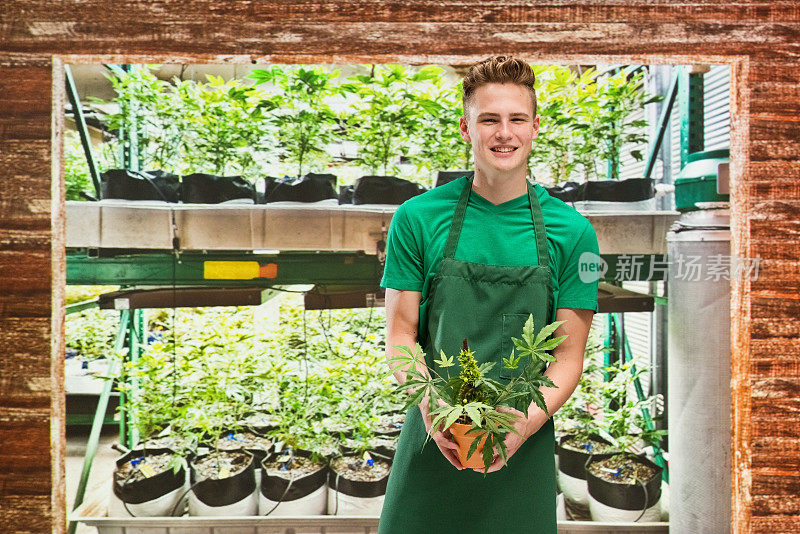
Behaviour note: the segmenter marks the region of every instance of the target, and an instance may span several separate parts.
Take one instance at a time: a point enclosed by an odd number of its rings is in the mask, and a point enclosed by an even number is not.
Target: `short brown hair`
[[[483,60],[471,66],[467,74],[462,81],[463,93],[462,101],[465,118],[467,114],[467,110],[469,102],[477,89],[482,86],[489,83],[512,83],[524,86],[528,89],[531,95],[533,107],[533,118],[537,112],[537,100],[534,86],[535,82],[535,75],[531,66],[519,59],[509,56],[494,56]]]

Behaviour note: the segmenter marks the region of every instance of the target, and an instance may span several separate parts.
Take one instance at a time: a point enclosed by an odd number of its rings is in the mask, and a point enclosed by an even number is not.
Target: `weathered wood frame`
[[[763,259],[758,281],[733,281],[731,305],[732,375],[732,507],[734,532],[800,532],[800,350],[796,341],[800,333],[800,267],[796,247],[800,216],[800,7],[797,3],[747,0],[735,4],[712,0],[663,2],[558,0],[540,5],[464,0],[457,4],[394,1],[218,2],[203,0],[162,5],[139,1],[86,0],[72,4],[33,0],[0,5],[0,357],[0,530],[7,532],[61,532],[65,529],[63,358],[65,260],[62,156],[63,110],[63,64],[93,62],[128,63],[167,62],[350,63],[354,62],[469,63],[493,53],[512,53],[533,62],[730,63],[731,69],[732,254]]]

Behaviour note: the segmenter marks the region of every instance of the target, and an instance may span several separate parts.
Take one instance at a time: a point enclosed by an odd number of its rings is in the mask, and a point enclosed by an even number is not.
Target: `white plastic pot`
[[[589,509],[593,521],[604,522],[634,522],[641,516],[638,520],[639,523],[648,522],[656,522],[661,521],[661,507],[660,500],[650,507],[646,509],[643,516],[641,510],[625,510],[608,506],[598,501],[589,494]]]
[[[289,516],[325,515],[327,507],[328,491],[328,486],[325,484],[305,496],[292,500],[277,501],[271,500],[263,495],[263,491],[259,493],[258,509],[260,515]]]

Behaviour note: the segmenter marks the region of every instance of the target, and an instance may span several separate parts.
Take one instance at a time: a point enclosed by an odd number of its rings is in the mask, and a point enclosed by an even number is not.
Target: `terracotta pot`
[[[465,434],[473,426],[467,424],[453,423],[449,428],[459,448],[457,452],[459,460],[463,467],[468,468],[484,468],[484,463],[482,457],[483,446],[487,437],[485,433],[481,436],[480,441],[476,449],[471,456],[467,460],[467,455],[471,445],[475,438],[476,433]]]

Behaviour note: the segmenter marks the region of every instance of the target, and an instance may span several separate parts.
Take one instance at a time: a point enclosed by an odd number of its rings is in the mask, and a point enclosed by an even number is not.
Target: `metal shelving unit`
[[[376,534],[379,517],[335,516],[286,516],[284,517],[222,517],[160,518],[130,518],[126,519],[77,517],[70,518],[98,529],[99,534],[311,534]],[[612,523],[569,521],[559,521],[557,534],[580,534],[584,533],[601,534],[668,534],[668,523]]]

